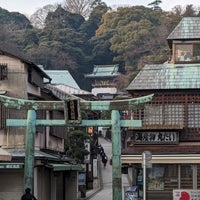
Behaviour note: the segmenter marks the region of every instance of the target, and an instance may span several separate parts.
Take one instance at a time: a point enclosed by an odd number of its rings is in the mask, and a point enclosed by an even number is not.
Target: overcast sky
[[[50,4],[61,3],[65,1],[63,0],[0,0],[0,7],[5,9],[9,11],[16,11],[29,16],[35,12],[35,11],[44,6]],[[163,10],[167,11],[171,10],[174,6],[178,5],[185,6],[189,4],[192,4],[197,7],[200,7],[200,1],[198,0],[162,0],[162,2],[160,5]],[[140,5],[146,6],[150,3],[154,1],[155,0],[101,0],[104,1],[108,6],[117,5],[133,5],[131,6]]]

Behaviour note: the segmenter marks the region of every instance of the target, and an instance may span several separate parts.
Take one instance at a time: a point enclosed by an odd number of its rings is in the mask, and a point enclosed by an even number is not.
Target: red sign
[[[173,200],[200,200],[200,190],[173,190]]]

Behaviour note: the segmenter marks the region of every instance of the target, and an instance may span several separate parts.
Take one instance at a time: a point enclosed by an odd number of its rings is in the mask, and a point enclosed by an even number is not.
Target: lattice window
[[[140,109],[135,112],[134,113],[133,118],[136,119],[142,120],[142,124],[145,126],[167,126],[180,125],[184,125],[185,121],[185,95],[179,94],[158,94],[160,95],[155,95],[154,100],[147,104],[145,104],[143,109]]]
[[[162,105],[153,104],[151,105],[146,105],[144,111],[144,116],[143,123],[146,125],[157,125],[162,124]]]
[[[200,95],[198,94],[189,94],[188,97],[188,114],[187,116],[188,128],[199,128],[200,126]]]
[[[164,106],[164,116],[165,116],[164,120],[164,124],[167,125],[183,125],[184,123],[184,105],[182,104],[169,104]]]
[[[2,129],[6,128],[6,119],[7,113],[6,109],[2,104],[1,102],[0,105],[0,129]]]
[[[7,73],[8,75],[7,68],[7,64],[0,64],[0,80],[8,79],[7,78]]]
[[[200,127],[200,104],[188,104],[188,127],[191,128],[191,127],[194,128]]]

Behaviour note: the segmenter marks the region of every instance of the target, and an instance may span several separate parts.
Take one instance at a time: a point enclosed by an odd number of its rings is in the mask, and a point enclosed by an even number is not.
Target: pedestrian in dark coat
[[[104,154],[104,149],[102,148],[100,152],[100,154],[102,157],[105,153]]]
[[[26,188],[25,193],[21,198],[21,200],[38,200],[34,197],[35,196],[31,194],[31,189],[30,188]]]
[[[97,147],[98,154],[102,155],[103,152],[104,154],[104,150],[102,146],[101,145],[100,143]]]
[[[102,156],[102,161],[104,165],[105,168],[108,160],[108,159],[107,155],[104,153]]]

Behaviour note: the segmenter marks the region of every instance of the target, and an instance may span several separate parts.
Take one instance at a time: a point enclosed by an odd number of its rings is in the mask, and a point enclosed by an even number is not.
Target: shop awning
[[[12,157],[10,153],[5,150],[1,148],[0,149],[0,161],[11,161],[12,159]]]
[[[198,163],[199,165],[200,161],[200,154],[177,154],[153,155],[152,153],[152,164],[178,164],[182,163],[189,164],[187,163],[193,164]],[[142,164],[142,155],[122,155],[121,157],[122,163],[131,164],[135,164],[139,163]]]
[[[63,163],[52,163],[48,164],[48,165],[53,168],[53,171],[68,171],[72,170],[79,171],[83,171],[83,167],[82,166],[77,164]]]

